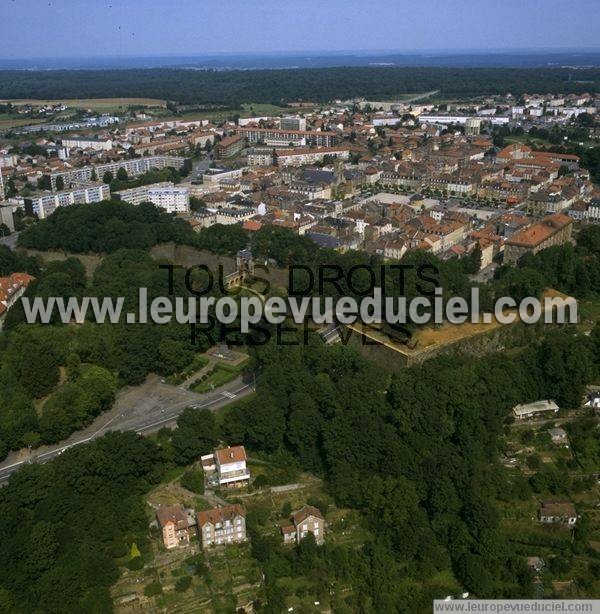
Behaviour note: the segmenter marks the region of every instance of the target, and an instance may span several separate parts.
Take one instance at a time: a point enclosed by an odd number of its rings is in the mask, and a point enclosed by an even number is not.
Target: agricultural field
[[[0,103],[10,103],[16,106],[30,105],[34,106],[57,105],[63,104],[70,108],[83,109],[90,109],[103,112],[107,112],[113,110],[124,109],[129,106],[162,107],[166,107],[166,101],[152,98],[134,98],[100,98],[78,99],[46,99],[42,100],[30,99],[0,100]]]
[[[26,119],[18,118],[12,115],[8,114],[0,114],[0,130],[5,129],[20,127],[20,126],[44,123],[46,120],[41,119],[37,120]]]
[[[184,121],[186,120],[190,121],[204,119],[218,122],[227,120],[233,116],[238,115],[242,118],[260,116],[271,116],[300,114],[312,112],[313,107],[306,107],[299,109],[288,107],[283,107],[266,103],[243,103],[240,108],[234,109],[196,110],[175,115],[166,109],[160,111],[156,114],[157,118],[161,120],[176,119]]]

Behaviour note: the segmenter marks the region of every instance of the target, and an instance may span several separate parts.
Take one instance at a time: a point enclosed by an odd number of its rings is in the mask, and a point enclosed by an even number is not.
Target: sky
[[[412,50],[576,48],[600,48],[600,0],[217,0],[0,0],[0,58],[87,57],[103,56],[188,55],[219,53],[307,52],[349,50],[407,51]]]

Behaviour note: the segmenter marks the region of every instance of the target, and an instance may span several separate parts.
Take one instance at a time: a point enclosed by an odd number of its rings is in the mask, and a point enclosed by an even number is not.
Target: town
[[[323,246],[342,251],[354,249],[398,260],[409,250],[424,249],[445,258],[462,257],[479,246],[483,270],[504,252],[507,261],[569,239],[571,220],[600,222],[600,196],[589,172],[576,155],[551,151],[554,137],[592,143],[600,136],[594,122],[597,101],[594,95],[558,96],[491,97],[454,104],[386,103],[352,100],[281,116],[244,117],[233,121],[189,120],[139,121],[151,112],[129,114],[104,128],[91,128],[32,139],[24,128],[8,131],[14,145],[0,149],[0,165],[5,197],[1,220],[9,231],[24,220],[49,216],[55,208],[116,198],[135,204],[150,202],[185,219],[197,230],[217,224],[240,224],[251,232],[266,224],[286,228]]]
[[[0,612],[8,614],[417,614],[466,611],[596,611],[600,594],[600,91],[599,8],[594,1],[485,3],[468,0],[281,2],[37,2],[2,3],[0,47]]]

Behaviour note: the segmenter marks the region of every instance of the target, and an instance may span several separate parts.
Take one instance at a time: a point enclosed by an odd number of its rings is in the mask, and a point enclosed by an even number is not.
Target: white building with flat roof
[[[108,184],[93,184],[56,192],[46,192],[37,194],[24,198],[24,204],[25,210],[29,215],[34,214],[40,219],[44,219],[50,215],[59,207],[85,203],[96,203],[110,198],[110,189]]]
[[[558,413],[559,409],[558,405],[552,400],[542,400],[531,403],[518,405],[513,408],[513,413],[516,419],[521,420],[536,417],[549,417]]]
[[[185,187],[177,186],[171,182],[162,182],[119,191],[114,193],[122,200],[138,206],[141,202],[150,202],[170,213],[184,213],[189,212],[189,190]]]
[[[62,171],[55,172],[50,174],[52,189],[56,189],[56,181],[58,177],[62,177],[66,186],[70,185],[73,182],[90,181],[95,170],[97,179],[101,180],[106,172],[110,172],[115,178],[119,169],[124,169],[127,173],[129,177],[135,177],[143,174],[155,169],[161,169],[169,167],[180,169],[184,167],[186,159],[182,157],[166,155],[158,155],[129,159],[124,159],[114,162],[97,165],[93,165]]]
[[[97,151],[110,151],[113,147],[113,141],[110,139],[104,139],[89,137],[66,137],[61,140],[62,146],[67,148],[90,149]]]

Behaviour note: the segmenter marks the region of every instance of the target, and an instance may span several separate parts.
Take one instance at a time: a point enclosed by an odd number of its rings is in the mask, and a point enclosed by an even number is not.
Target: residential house
[[[554,444],[560,445],[568,447],[569,445],[569,441],[567,432],[561,428],[553,428],[548,430],[548,434],[549,433]]]
[[[195,526],[196,522],[193,510],[188,510],[178,505],[173,505],[169,506],[162,506],[157,509],[156,516],[162,533],[163,541],[165,548],[170,549],[177,547],[185,547],[189,545],[190,541],[190,534]]]
[[[541,400],[527,404],[519,404],[513,408],[513,413],[516,419],[519,420],[537,417],[548,417],[559,412],[559,406],[552,400]]]
[[[236,446],[216,450],[214,454],[215,458],[219,486],[228,488],[248,486],[250,479],[250,473],[246,466],[247,456],[244,446]]]
[[[573,525],[577,522],[578,516],[574,506],[570,501],[550,500],[541,503],[539,511],[539,521],[546,524],[562,524]]]
[[[243,542],[246,540],[246,512],[243,506],[239,504],[235,504],[200,512],[197,515],[197,522],[201,538],[202,546],[205,548],[212,545],[219,545]]]
[[[324,542],[325,530],[325,520],[320,510],[313,506],[305,505],[300,509],[291,515],[291,524],[285,525],[281,527],[282,535],[285,543],[298,543],[307,536],[309,532],[313,534],[316,543],[321,546]]]

